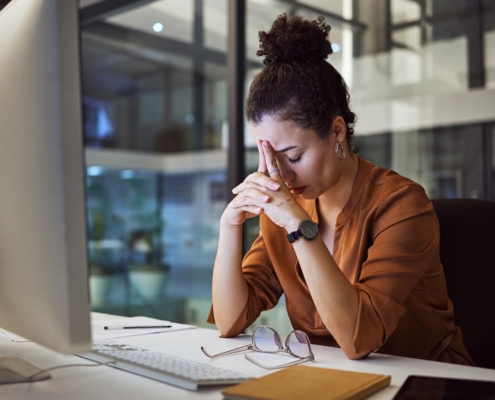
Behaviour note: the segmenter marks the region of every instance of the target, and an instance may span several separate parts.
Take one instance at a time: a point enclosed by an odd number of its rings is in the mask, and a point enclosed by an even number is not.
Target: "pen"
[[[170,328],[173,326],[169,325],[161,325],[159,326],[104,326],[104,330],[111,330],[130,329],[153,329]]]

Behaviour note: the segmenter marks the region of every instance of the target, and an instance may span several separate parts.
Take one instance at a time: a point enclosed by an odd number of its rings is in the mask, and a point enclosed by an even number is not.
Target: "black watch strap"
[[[290,243],[294,243],[301,235],[299,231],[299,230],[292,232],[287,235],[287,237]]]

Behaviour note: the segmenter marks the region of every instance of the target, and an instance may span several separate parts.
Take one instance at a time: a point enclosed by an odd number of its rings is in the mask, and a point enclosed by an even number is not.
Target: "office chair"
[[[477,199],[438,199],[432,201],[435,210],[440,224],[440,257],[444,269],[447,285],[448,295],[454,306],[454,320],[463,332],[465,345],[477,367],[495,368],[495,202]]]

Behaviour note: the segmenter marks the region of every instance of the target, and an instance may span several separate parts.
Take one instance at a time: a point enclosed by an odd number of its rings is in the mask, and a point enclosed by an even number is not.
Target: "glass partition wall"
[[[256,170],[258,163],[257,148],[244,119],[244,154],[229,146],[229,106],[246,92],[254,76],[262,69],[262,59],[256,56],[259,30],[269,30],[272,22],[281,12],[313,19],[322,14],[332,27],[330,37],[334,53],[328,59],[343,75],[350,89],[352,107],[358,117],[355,142],[360,149],[359,155],[380,166],[391,168],[421,184],[431,198],[473,197],[495,200],[495,107],[495,0],[486,0],[306,0],[252,0],[233,2],[226,0],[165,0],[128,2],[121,10],[111,1],[94,1],[82,11],[85,128],[88,166],[88,198],[93,309],[127,315],[147,315],[205,326],[211,298],[211,277],[218,238],[219,219],[228,199],[227,160],[245,159],[242,177]],[[227,42],[233,36],[240,37],[245,34],[245,86],[236,92],[228,92],[235,83],[228,78],[233,58]],[[283,333],[291,330],[283,297],[275,309],[265,312],[255,324],[268,323]],[[244,243],[247,250],[258,233],[258,222],[254,219],[246,224]],[[228,24],[236,16],[228,10],[235,5],[242,24]]]
[[[83,94],[88,172],[87,185],[91,273],[90,284],[93,310],[125,315],[144,315],[205,326],[211,299],[211,276],[218,238],[218,224],[226,199],[226,158],[225,130],[227,94],[225,49],[226,45],[227,1],[162,0],[153,2],[136,2],[133,6],[120,9],[114,4],[105,10],[105,1],[98,4],[103,11],[88,20],[82,19]]]

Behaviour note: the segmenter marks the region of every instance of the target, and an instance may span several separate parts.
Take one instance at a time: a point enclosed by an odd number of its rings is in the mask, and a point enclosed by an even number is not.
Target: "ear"
[[[344,120],[341,116],[336,116],[338,117],[335,117],[332,124],[331,133],[331,138],[333,138],[339,143],[344,143],[345,141],[346,136],[347,132],[347,128],[346,124]]]

